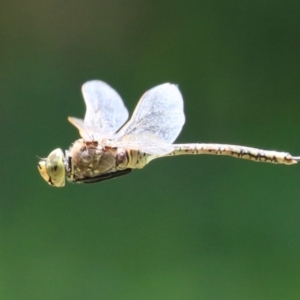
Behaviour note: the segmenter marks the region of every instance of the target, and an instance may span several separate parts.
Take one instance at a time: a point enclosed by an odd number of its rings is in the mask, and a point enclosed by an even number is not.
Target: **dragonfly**
[[[137,105],[130,120],[124,125],[128,118],[129,114],[119,94],[105,82],[98,80],[92,80],[83,84],[82,92],[86,107],[84,120],[74,117],[67,118],[79,131],[81,138],[75,141],[65,153],[59,148],[52,151],[47,158],[41,158],[38,164],[39,173],[49,185],[56,187],[64,187],[66,177],[68,181],[75,183],[94,183],[114,178],[128,174],[134,169],[140,169],[144,167],[151,161],[158,158],[170,156],[211,154],[216,155],[225,155],[257,162],[264,162],[278,164],[292,165],[300,161],[300,157],[295,157],[288,153],[261,149],[237,145],[204,143],[173,144],[181,131],[185,121],[183,106],[183,98],[176,84],[166,83],[153,87],[142,96]]]

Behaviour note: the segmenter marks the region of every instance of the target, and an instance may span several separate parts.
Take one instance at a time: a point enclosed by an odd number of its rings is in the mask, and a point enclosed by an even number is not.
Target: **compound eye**
[[[46,164],[45,159],[41,159],[39,163],[38,164],[38,169],[40,173],[40,174],[42,177],[46,182],[49,182],[50,177],[49,176],[46,169]]]
[[[64,155],[61,149],[57,149],[53,150],[46,159],[41,159],[41,160],[38,165],[38,168],[41,175],[47,183],[53,186],[60,187],[61,187],[65,185],[65,170]]]

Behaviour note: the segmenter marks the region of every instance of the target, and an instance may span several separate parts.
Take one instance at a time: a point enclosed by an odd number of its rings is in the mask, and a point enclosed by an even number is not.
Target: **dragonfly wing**
[[[168,143],[162,140],[158,137],[150,134],[146,134],[142,135],[128,135],[119,141],[112,142],[111,146],[126,148],[134,150],[139,150],[148,154],[155,155],[164,155],[169,153],[173,151],[175,149],[174,148],[173,144]]]
[[[84,124],[84,120],[74,117],[68,117],[68,121],[79,130],[80,136],[84,138],[86,140],[93,139],[95,135],[96,134],[100,134],[95,131],[95,129],[91,128],[89,128]]]
[[[139,143],[144,150],[150,147],[151,143],[155,141],[154,136],[160,141],[160,144],[172,144],[179,134],[185,121],[185,118],[183,110],[183,101],[182,96],[177,86],[169,83],[165,83],[151,89],[144,94],[140,100],[129,122],[120,130],[116,136],[116,140],[126,139],[127,135],[132,139],[143,141],[145,141],[145,137],[151,137],[147,143],[149,146],[143,146],[141,142]]]
[[[128,118],[128,112],[119,94],[111,87],[103,81],[93,80],[94,81],[89,81],[83,84],[82,91],[86,107],[86,112],[84,120],[71,117],[68,119],[73,125],[79,129],[80,133],[84,138],[91,137],[95,139],[105,136],[110,136],[114,133],[125,123]]]

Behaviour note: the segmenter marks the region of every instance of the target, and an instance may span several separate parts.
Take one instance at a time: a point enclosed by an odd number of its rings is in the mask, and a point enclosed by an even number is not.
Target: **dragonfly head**
[[[43,178],[49,185],[57,187],[63,187],[65,184],[65,170],[64,155],[62,150],[58,148],[57,148],[50,153],[47,158],[41,158],[38,164],[38,169],[40,173]]]

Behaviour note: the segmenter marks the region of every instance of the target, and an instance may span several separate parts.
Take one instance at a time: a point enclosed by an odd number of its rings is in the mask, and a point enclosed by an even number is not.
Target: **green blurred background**
[[[1,172],[0,225],[0,299],[60,299],[64,300],[161,299],[300,299],[300,167],[261,164],[224,157],[203,156],[166,158],[152,162],[144,169],[118,179],[92,185],[67,185],[62,189],[50,188],[38,175],[36,155],[45,156],[56,147],[67,148],[78,136],[77,130],[67,123],[67,115],[84,116],[84,106],[80,90],[81,84],[90,79],[102,79],[119,91],[131,112],[144,91],[163,82],[178,83],[184,97],[187,121],[177,142],[211,142],[239,144],[300,154],[300,102],[300,1],[167,1],[108,1],[55,1],[19,0],[1,2],[0,21]]]

